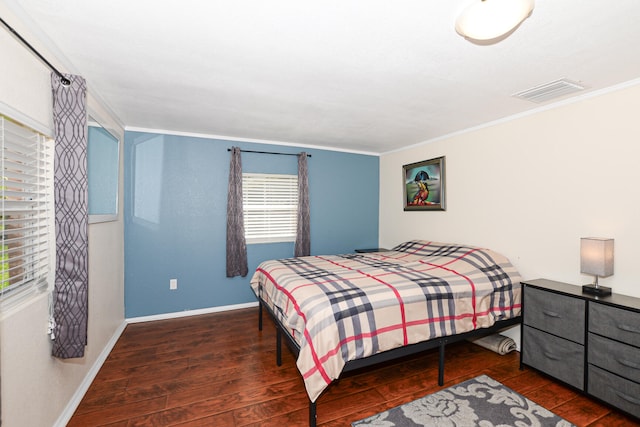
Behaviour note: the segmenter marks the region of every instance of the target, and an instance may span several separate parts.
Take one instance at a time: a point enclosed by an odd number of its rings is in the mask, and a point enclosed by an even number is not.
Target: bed
[[[309,399],[309,424],[315,427],[317,399],[330,384],[345,372],[433,348],[440,348],[439,381],[442,386],[444,379],[444,351],[447,343],[489,333],[519,323],[521,308],[520,275],[507,258],[491,250],[472,246],[417,240],[401,243],[390,251],[304,257],[265,261],[259,265],[250,282],[259,302],[261,329],[263,308],[272,316],[277,328],[277,364],[281,365],[281,340],[283,336],[297,357],[297,366],[303,378]]]

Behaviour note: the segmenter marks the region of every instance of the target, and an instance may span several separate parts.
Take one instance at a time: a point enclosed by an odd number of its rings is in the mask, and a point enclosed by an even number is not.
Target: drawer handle
[[[614,393],[620,397],[620,398],[629,402],[636,405],[640,405],[640,400],[639,400],[628,395],[624,393],[618,391],[614,389]]]
[[[640,330],[631,326],[626,325],[622,324],[623,325],[618,325],[618,327],[619,329],[624,331],[633,333],[640,334]]]
[[[543,353],[548,359],[555,360],[560,360],[560,357],[557,356],[549,352],[545,351]]]
[[[561,317],[558,313],[544,310],[543,309],[542,313],[547,316],[549,317],[556,318],[561,318]]]
[[[622,365],[633,369],[640,369],[640,364],[630,361],[623,359],[617,359],[617,362]]]

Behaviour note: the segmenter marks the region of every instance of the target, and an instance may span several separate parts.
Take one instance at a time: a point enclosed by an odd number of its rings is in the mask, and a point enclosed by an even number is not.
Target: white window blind
[[[243,173],[243,204],[245,235],[246,243],[286,242],[295,241],[296,237],[298,198],[298,175],[266,174]]]
[[[36,291],[47,289],[47,278],[50,267],[50,244],[53,209],[53,141],[39,133],[0,116],[0,146],[2,150],[2,179],[0,186],[0,306],[4,308],[27,297]]]

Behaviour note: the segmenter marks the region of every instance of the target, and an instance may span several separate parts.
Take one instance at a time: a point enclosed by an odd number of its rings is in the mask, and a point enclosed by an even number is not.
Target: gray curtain
[[[55,283],[53,295],[53,312],[55,323],[52,355],[61,358],[72,358],[83,357],[87,339],[88,305],[88,188],[86,160],[87,142],[86,82],[82,77],[70,75],[66,76],[72,83],[68,86],[62,86],[59,76],[52,74],[53,111],[55,138],[54,187],[56,243],[56,260]]]
[[[308,164],[307,160],[308,156],[306,152],[298,153],[298,188],[299,196],[298,207],[297,230],[294,254],[295,257],[310,256],[310,208],[309,201],[308,178]]]
[[[241,149],[234,146],[231,150],[231,156],[228,188],[227,217],[226,267],[226,273],[227,277],[241,276],[244,277],[248,274],[247,251],[244,230],[242,190],[242,180]]]

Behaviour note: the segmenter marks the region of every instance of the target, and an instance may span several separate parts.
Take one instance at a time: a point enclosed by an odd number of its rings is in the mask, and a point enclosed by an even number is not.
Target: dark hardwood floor
[[[283,366],[277,367],[275,361],[275,327],[266,317],[263,332],[257,331],[257,308],[128,325],[71,419],[68,426],[272,426],[283,427],[308,425],[308,402],[304,386],[291,353],[285,348],[283,352]],[[529,369],[519,370],[519,353],[501,356],[470,343],[462,342],[447,347],[444,388],[484,373],[579,426],[602,427],[639,425],[635,421]],[[418,398],[443,388],[437,386],[437,350],[347,376],[331,386],[318,400],[318,426],[349,426],[351,422]]]

